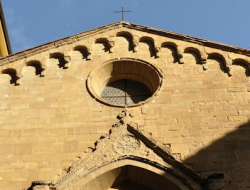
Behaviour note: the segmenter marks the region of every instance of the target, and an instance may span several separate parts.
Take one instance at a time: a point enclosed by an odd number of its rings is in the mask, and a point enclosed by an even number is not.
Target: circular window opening
[[[141,105],[146,103],[152,101],[155,96],[159,93],[161,87],[162,81],[162,73],[154,66],[149,63],[145,62],[141,60],[137,60],[130,58],[123,58],[119,60],[112,60],[99,67],[90,73],[87,80],[87,86],[90,93],[97,100],[103,103],[111,106],[122,107],[128,107]]]
[[[147,86],[139,82],[133,80],[127,79],[121,79],[123,80],[119,80],[112,82],[105,87],[104,88],[101,95],[102,98],[107,101],[114,104],[122,104],[127,105],[136,104],[147,99],[153,95]]]

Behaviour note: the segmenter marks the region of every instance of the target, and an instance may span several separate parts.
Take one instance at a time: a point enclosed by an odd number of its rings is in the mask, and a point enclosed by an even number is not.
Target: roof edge
[[[228,50],[226,51],[230,51],[240,53],[244,52],[244,54],[250,55],[250,49],[248,49],[240,47],[227,44],[214,41],[201,38],[195,37],[188,35],[170,31],[146,26],[132,23],[123,21],[120,21],[125,25],[126,25],[130,27],[134,27],[142,29],[151,31],[151,32],[164,34],[176,39],[183,40],[194,43],[197,43],[206,46],[218,49],[218,48]]]
[[[32,51],[35,51],[43,48],[47,46],[55,45],[56,43],[64,41],[70,39],[77,38],[82,35],[104,29],[110,27],[120,25],[122,24],[123,27],[144,31],[151,33],[173,38],[175,39],[182,40],[193,43],[217,49],[219,49],[240,54],[247,55],[245,56],[250,56],[250,49],[243,48],[226,44],[213,41],[195,37],[166,30],[153,28],[154,27],[148,27],[143,25],[135,24],[130,22],[124,21],[120,21],[112,23],[102,26],[98,27],[66,37],[49,42],[18,52],[9,55],[0,59],[0,61],[2,60],[14,58],[14,57],[18,58],[23,56],[25,57],[28,53],[32,53]]]

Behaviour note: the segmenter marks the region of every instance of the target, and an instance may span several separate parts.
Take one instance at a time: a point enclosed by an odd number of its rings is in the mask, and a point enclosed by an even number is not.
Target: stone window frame
[[[114,104],[119,104],[119,102],[123,102],[125,103],[120,103],[126,105],[136,104],[147,99],[152,96],[152,93],[146,85],[137,81],[129,79],[120,79],[110,83],[105,86],[101,94],[101,97],[107,101]]]
[[[152,64],[142,60],[131,58],[122,58],[110,60],[106,62],[100,66],[94,69],[88,76],[87,81],[87,85],[88,91],[92,97],[102,104],[114,107],[121,107],[123,108],[140,106],[153,101],[159,95],[162,90],[163,76],[161,70]],[[121,79],[128,79],[136,81],[143,84],[147,86],[152,93],[152,96],[143,101],[133,104],[115,104],[108,101],[101,97],[102,91],[106,85]]]

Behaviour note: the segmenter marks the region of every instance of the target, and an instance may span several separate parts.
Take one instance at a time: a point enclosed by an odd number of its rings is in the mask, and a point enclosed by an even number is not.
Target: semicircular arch
[[[235,68],[236,67],[241,67],[241,69],[245,70],[245,74],[248,78],[250,75],[250,69],[249,62],[247,60],[239,58],[235,59],[234,59],[232,63],[233,71]]]
[[[209,59],[216,60],[217,60],[220,66],[220,69],[225,73],[227,73],[229,69],[228,70],[227,64],[227,60],[224,55],[223,55],[219,53],[209,53],[208,56],[208,61]]]

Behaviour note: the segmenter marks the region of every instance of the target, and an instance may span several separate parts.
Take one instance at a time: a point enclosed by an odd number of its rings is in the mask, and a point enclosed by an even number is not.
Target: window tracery
[[[128,105],[135,104],[139,102],[144,101],[149,98],[152,94],[151,92],[146,85],[136,81],[128,79],[122,79],[113,82],[109,84],[104,88],[102,92],[101,97],[107,101],[114,104],[123,104]]]

